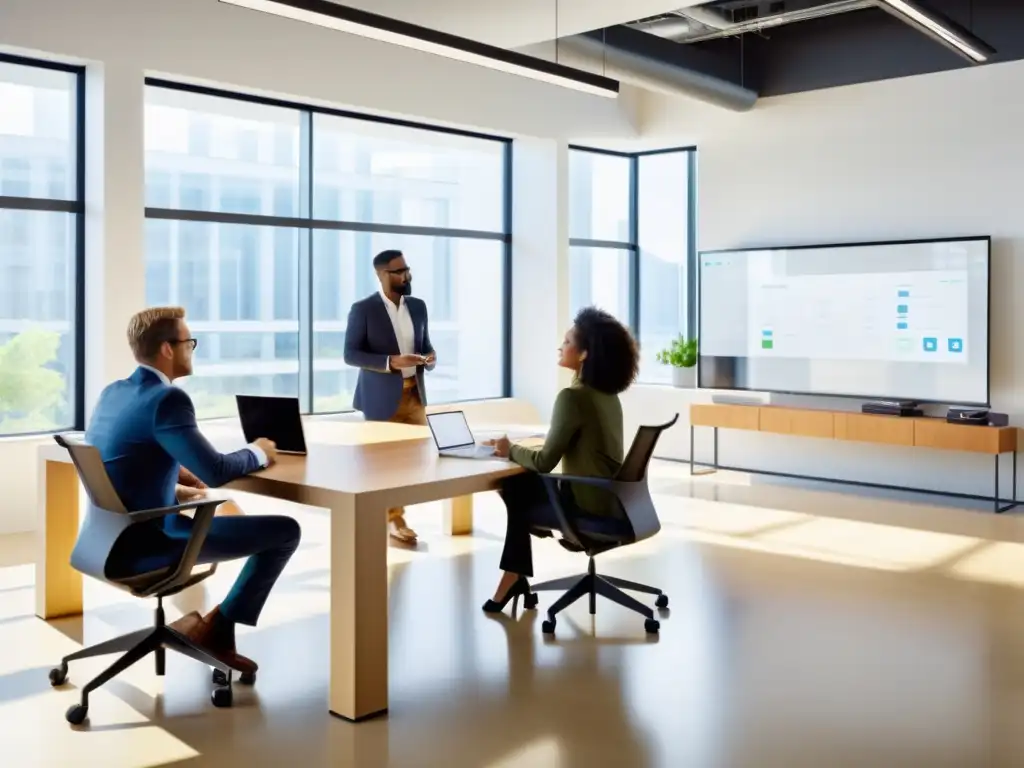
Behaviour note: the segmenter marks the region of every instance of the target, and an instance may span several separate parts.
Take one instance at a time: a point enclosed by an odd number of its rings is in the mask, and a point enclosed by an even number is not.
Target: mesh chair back
[[[615,479],[621,482],[642,482],[646,477],[647,470],[658,440],[663,432],[674,425],[679,419],[678,413],[670,422],[656,426],[640,426],[638,431]]]
[[[81,441],[77,441],[57,434],[54,438],[58,444],[67,449],[75,466],[81,481],[91,502],[98,508],[114,513],[125,514],[127,511],[113,486],[106,471],[102,458],[98,449]]]
[[[106,575],[106,564],[111,550],[122,532],[133,524],[107,473],[98,449],[81,441],[56,434],[55,441],[68,450],[90,502],[70,559],[72,567],[84,574],[113,583]]]
[[[640,541],[656,534],[661,528],[660,521],[649,491],[647,480],[647,470],[658,440],[663,432],[678,422],[678,413],[670,422],[655,426],[641,426],[638,431],[621,467],[612,484],[612,490],[617,498],[633,532],[633,541]]]

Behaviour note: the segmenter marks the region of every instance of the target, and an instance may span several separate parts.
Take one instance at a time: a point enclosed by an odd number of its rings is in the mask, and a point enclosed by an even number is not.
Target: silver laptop
[[[464,412],[460,411],[427,414],[427,420],[439,452],[440,456],[476,459],[482,459],[494,457],[494,447],[477,444],[465,416]]]

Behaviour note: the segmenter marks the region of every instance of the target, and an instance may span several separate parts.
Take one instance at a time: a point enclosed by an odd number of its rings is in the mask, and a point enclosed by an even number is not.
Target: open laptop
[[[477,444],[468,424],[464,412],[460,411],[427,414],[427,420],[439,452],[440,456],[476,459],[492,458],[494,454],[494,447]]]
[[[250,443],[261,437],[273,440],[279,453],[286,454],[306,455],[307,452],[298,398],[243,395],[236,395],[239,416],[246,441]]]

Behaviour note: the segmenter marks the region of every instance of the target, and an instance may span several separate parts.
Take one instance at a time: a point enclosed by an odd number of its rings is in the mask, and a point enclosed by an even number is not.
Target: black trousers
[[[535,473],[526,473],[513,476],[504,481],[499,492],[507,508],[507,526],[503,552],[501,557],[500,568],[505,571],[529,577],[533,576],[531,528],[559,529],[558,517],[550,503],[543,481]]]

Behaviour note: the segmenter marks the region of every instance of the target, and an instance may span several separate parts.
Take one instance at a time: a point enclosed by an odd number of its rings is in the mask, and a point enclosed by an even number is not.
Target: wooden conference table
[[[446,500],[446,530],[451,534],[466,534],[472,531],[472,494],[496,489],[501,479],[523,471],[505,460],[469,460],[439,457],[427,428],[384,423],[320,421],[305,421],[308,457],[280,455],[274,466],[229,484],[230,488],[330,510],[330,651],[329,710],[348,720],[360,720],[384,713],[388,706],[388,605],[386,508]],[[55,444],[39,447],[40,488],[36,570],[36,614],[44,620],[79,614],[83,611],[82,578],[68,562],[79,528],[79,482],[68,453]],[[222,452],[240,447],[244,443],[239,426],[218,425],[204,427],[204,433]]]

